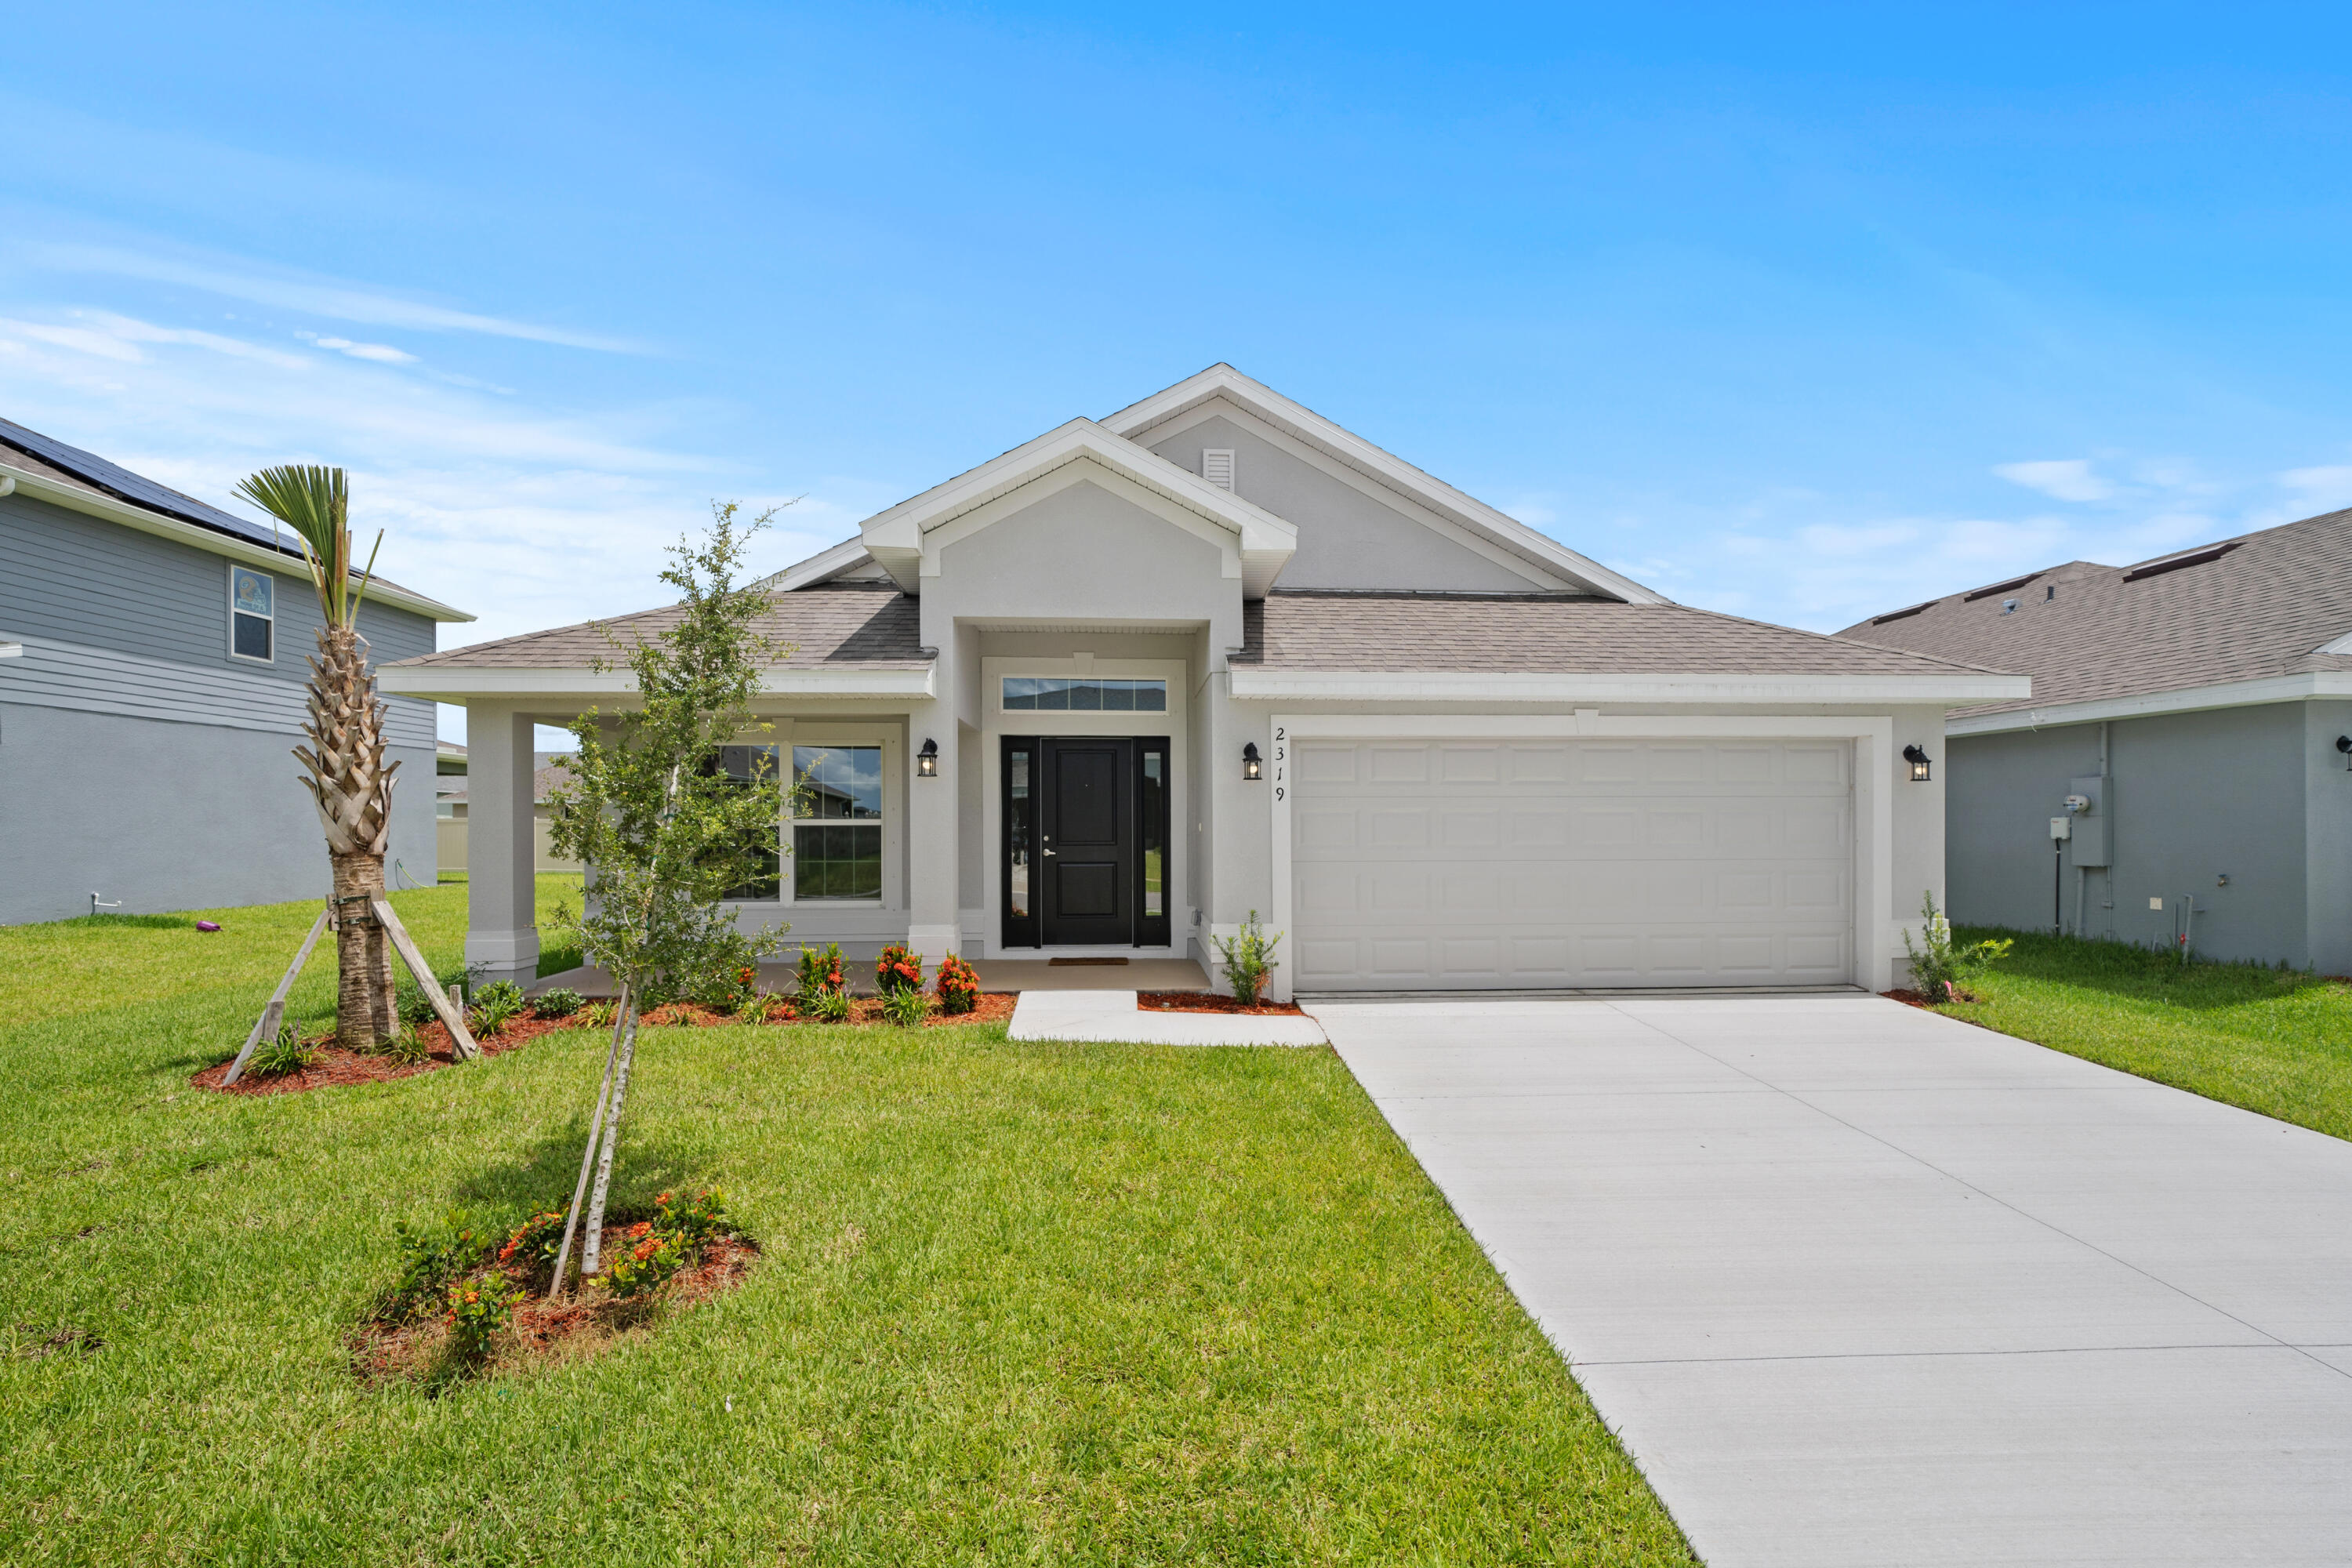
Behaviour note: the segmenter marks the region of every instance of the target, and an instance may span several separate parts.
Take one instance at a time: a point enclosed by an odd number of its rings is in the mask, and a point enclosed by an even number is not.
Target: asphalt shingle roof
[[[754,624],[757,630],[792,647],[780,668],[850,665],[866,668],[924,668],[933,656],[919,644],[919,601],[888,584],[850,582],[812,587],[773,596],[772,610]],[[600,658],[617,662],[623,656],[611,638],[628,642],[675,625],[682,607],[674,605],[459,647],[397,661],[392,668],[581,668]]]
[[[1244,646],[1234,663],[1278,669],[1332,670],[1703,674],[1905,675],[1949,674],[1956,667],[1984,674],[1986,667],[1877,647],[1674,605],[1632,605],[1585,595],[1278,590],[1244,607]]]
[[[2318,654],[2318,647],[2352,632],[2352,508],[2121,568],[2077,561],[1993,585],[1850,626],[1836,636],[1948,658],[1999,664],[2033,677],[2032,698],[1956,709],[1953,716],[2012,710],[2323,671],[2352,670],[2352,656]]]

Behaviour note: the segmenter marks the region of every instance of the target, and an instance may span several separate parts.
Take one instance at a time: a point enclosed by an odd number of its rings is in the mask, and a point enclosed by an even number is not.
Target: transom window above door
[[[793,874],[795,900],[881,899],[883,879],[883,791],[881,749],[878,745],[793,746]]]
[[[1002,679],[1002,706],[1005,711],[1114,711],[1164,712],[1167,709],[1167,680],[1160,679],[1109,679],[1092,677],[1007,677]]]

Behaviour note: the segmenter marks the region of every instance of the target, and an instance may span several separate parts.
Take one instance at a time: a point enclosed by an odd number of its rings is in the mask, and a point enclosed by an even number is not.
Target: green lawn
[[[601,1043],[567,1033],[473,1066],[363,1087],[248,1100],[189,1090],[184,1079],[236,1045],[316,906],[219,911],[226,933],[121,921],[0,930],[0,1561],[46,1563],[1689,1563],[1674,1525],[1440,1199],[1329,1052],[1010,1046],[1000,1031],[655,1030],[642,1047],[616,1206],[675,1184],[719,1183],[768,1255],[746,1286],[594,1359],[427,1395],[409,1385],[365,1391],[349,1374],[343,1337],[394,1269],[394,1220],[431,1220],[454,1204],[500,1219],[568,1194]],[[436,963],[457,956],[465,889],[447,885],[394,898]],[[96,1352],[26,1353],[68,1325],[104,1340]],[[314,961],[296,1008],[318,1017],[330,1002],[329,964]]]
[[[2011,935],[2017,944],[2010,957],[1969,984],[1984,1001],[1942,1006],[1939,1011],[2131,1073],[2341,1137],[2352,1139],[2352,985],[2304,973],[2199,962],[2182,967],[2172,955],[2116,943],[1965,928],[1955,934],[1963,942]]]

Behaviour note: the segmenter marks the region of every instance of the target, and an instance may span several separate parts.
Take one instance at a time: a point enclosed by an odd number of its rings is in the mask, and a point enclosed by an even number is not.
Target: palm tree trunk
[[[399,1032],[389,935],[372,911],[368,900],[385,897],[384,858],[382,854],[331,854],[333,896],[337,913],[338,990],[337,1044],[363,1052]]]
[[[330,851],[338,922],[339,992],[337,1043],[354,1050],[369,1050],[397,1031],[389,938],[369,910],[367,898],[383,896],[392,788],[399,763],[385,765],[384,704],[376,697],[364,639],[350,627],[329,625],[318,633],[320,654],[310,660],[308,736],[312,745],[294,749],[310,775],[303,781],[314,797]]]

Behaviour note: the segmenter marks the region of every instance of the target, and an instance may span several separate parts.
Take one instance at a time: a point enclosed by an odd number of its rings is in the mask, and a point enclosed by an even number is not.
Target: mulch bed
[[[741,1284],[761,1251],[748,1237],[715,1237],[704,1244],[700,1260],[643,1297],[614,1300],[594,1285],[554,1302],[537,1293],[517,1304],[487,1367],[473,1370],[495,1373],[599,1353],[662,1311],[689,1308]],[[425,1375],[442,1366],[448,1329],[440,1311],[428,1311],[404,1323],[369,1322],[351,1341],[354,1373],[370,1386]],[[607,1224],[603,1248],[607,1257],[621,1256],[630,1245],[625,1223]],[[487,1266],[473,1271],[473,1279],[488,1272]]]
[[[1302,1016],[1302,1010],[1296,1003],[1264,1003],[1254,1006],[1243,1005],[1232,996],[1208,992],[1139,992],[1139,1010],[1171,1011],[1253,1016]]]
[[[424,1061],[403,1065],[382,1056],[358,1053],[332,1045],[332,1035],[320,1035],[310,1041],[319,1054],[314,1066],[284,1076],[263,1079],[249,1068],[235,1086],[222,1088],[230,1062],[224,1061],[191,1076],[192,1087],[238,1095],[268,1095],[391,1079],[457,1065],[446,1028],[436,1021],[415,1030],[429,1047]],[[738,1026],[756,1023],[778,1025],[802,1022],[790,1002],[778,1005],[764,1020],[720,1013],[682,1002],[652,1010],[642,1020],[646,1026]],[[590,1027],[577,1014],[557,1018],[520,1017],[510,1020],[498,1035],[476,1037],[486,1055],[501,1054],[556,1030]],[[1017,998],[1013,994],[982,993],[971,1012],[951,1016],[933,1011],[923,1026],[933,1027],[1010,1022]],[[893,1028],[878,998],[853,997],[849,1025]]]
[[[1930,1010],[1936,1005],[1924,994],[1912,989],[1898,988],[1879,994],[1884,997],[1916,1007]],[[1959,990],[1947,1002],[1974,1003],[1980,1002],[1982,998],[1970,992]]]

